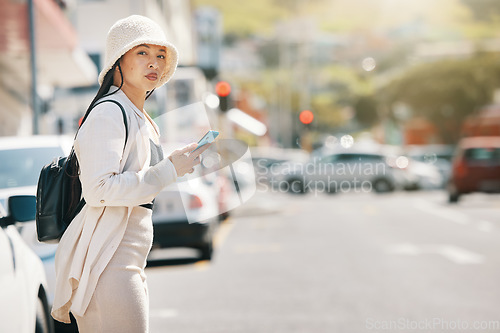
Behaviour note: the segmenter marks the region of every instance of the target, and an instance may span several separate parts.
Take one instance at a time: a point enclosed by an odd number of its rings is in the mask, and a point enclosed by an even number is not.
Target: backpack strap
[[[92,109],[93,108],[98,105],[105,102],[112,102],[120,107],[122,114],[126,132],[125,143],[124,148],[126,144],[128,137],[128,123],[126,113],[123,107],[118,101],[114,100],[103,100],[93,105]],[[83,125],[83,120],[82,123]]]
[[[124,150],[128,139],[128,123],[126,113],[123,107],[118,101],[112,100],[103,100],[93,105],[92,108],[93,108],[98,105],[105,102],[110,102],[114,103],[120,107],[122,113],[124,125],[125,125],[126,134],[124,146]],[[82,198],[75,209],[75,216],[79,213],[86,203],[84,198]],[[82,125],[86,118],[86,117],[82,120]],[[72,148],[72,152],[74,151]],[[85,115],[88,116],[88,115],[89,114]]]

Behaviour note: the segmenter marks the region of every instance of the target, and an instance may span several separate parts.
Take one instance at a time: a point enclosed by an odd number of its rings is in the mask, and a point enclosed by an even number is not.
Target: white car
[[[434,145],[412,146],[405,147],[406,155],[413,160],[416,160],[434,167],[438,170],[441,175],[442,180],[441,187],[445,187],[449,180],[451,176],[452,166],[452,159],[454,155],[455,146],[449,145],[440,145],[436,144]]]
[[[310,191],[327,193],[350,192],[363,192],[374,191],[378,193],[389,192],[400,188],[405,181],[405,172],[400,168],[390,163],[390,159],[384,154],[371,152],[352,150],[341,150],[336,152],[323,155],[316,155],[306,163],[285,163],[275,170],[274,177],[271,181],[273,187],[293,193],[305,193]]]
[[[0,279],[1,283],[0,290],[0,332],[32,333],[53,332],[53,322],[50,315],[50,308],[47,298],[47,284],[43,265],[40,259],[23,240],[18,232],[15,224],[32,220],[35,216],[35,196],[20,196],[8,198],[9,214],[7,215],[4,208],[0,205]]]
[[[38,179],[42,167],[55,158],[69,154],[73,142],[72,137],[66,136],[40,136],[0,137],[0,203],[5,206],[6,200],[9,196],[16,195],[36,195],[36,191]],[[44,265],[48,283],[47,297],[50,305],[52,303],[55,286],[55,270],[54,263],[57,244],[47,244],[39,243],[36,236],[36,226],[34,221],[24,223],[19,228],[19,232],[24,240],[37,255],[41,258]]]
[[[198,249],[202,260],[211,260],[213,252],[213,237],[219,221],[220,210],[219,209],[217,184],[217,175],[213,173],[206,174],[203,169],[203,165],[197,165],[193,174],[188,174],[178,179],[176,183],[169,185],[156,196],[153,208],[153,216],[154,236],[153,245],[154,249],[161,248],[184,247]],[[173,150],[181,146],[181,144],[170,144],[163,147],[165,156],[169,155]]]
[[[412,180],[405,185],[405,189],[410,190],[429,190],[442,188],[444,186],[444,182],[443,177],[438,169],[435,165],[417,160],[412,158],[408,158],[408,164],[406,170],[409,176]]]

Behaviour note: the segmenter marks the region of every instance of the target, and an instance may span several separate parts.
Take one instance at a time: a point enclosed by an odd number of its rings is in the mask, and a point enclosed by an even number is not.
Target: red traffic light
[[[309,110],[305,110],[301,112],[299,116],[299,120],[304,124],[309,124],[313,121],[314,117],[313,113]]]
[[[221,81],[217,83],[215,87],[215,90],[218,96],[225,97],[226,97],[230,94],[231,90],[231,88],[230,84],[224,81]]]

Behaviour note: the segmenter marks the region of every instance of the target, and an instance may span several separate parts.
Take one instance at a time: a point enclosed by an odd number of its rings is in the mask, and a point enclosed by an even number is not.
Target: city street
[[[191,260],[189,251],[165,250],[161,253],[153,253],[152,258],[164,258],[153,262],[147,270],[151,308],[151,329],[153,333],[173,332],[177,333],[294,332],[316,333],[325,332],[349,333],[394,331],[451,332],[500,331],[500,196],[477,194],[464,197],[458,205],[448,205],[445,192],[397,192],[385,195],[361,193],[291,195],[261,191],[241,207],[218,230],[214,260],[210,262]]]

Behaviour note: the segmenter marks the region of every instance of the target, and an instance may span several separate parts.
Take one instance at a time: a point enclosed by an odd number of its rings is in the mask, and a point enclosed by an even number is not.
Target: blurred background
[[[146,15],[160,24],[181,55],[175,77],[148,99],[145,108],[160,126],[165,153],[200,138],[208,128],[220,131],[221,144],[238,163],[231,165],[215,153],[197,170],[190,187],[171,187],[159,194],[154,209],[155,242],[146,271],[150,280],[152,332],[354,332],[394,330],[440,331],[500,331],[499,243],[500,223],[500,2],[496,0],[263,0],[246,1],[206,0],[0,0],[0,212],[9,217],[9,196],[35,193],[39,169],[54,157],[67,154],[81,118],[98,89],[97,76],[103,65],[106,33],[116,20],[134,14]],[[53,258],[57,245],[38,244],[33,222],[13,224],[12,219],[2,225],[12,244],[15,231],[44,264],[44,277],[37,280],[38,318],[48,318],[54,279]],[[31,320],[24,304],[9,316],[20,321]],[[52,331],[53,325],[36,321],[37,332]],[[76,331],[76,326],[56,325],[56,331]]]

